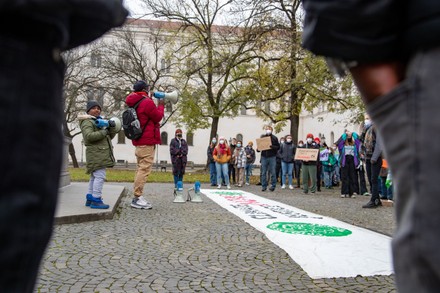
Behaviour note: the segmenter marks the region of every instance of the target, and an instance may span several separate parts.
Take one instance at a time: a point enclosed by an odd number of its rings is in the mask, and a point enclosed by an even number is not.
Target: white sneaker
[[[283,184],[281,187],[281,189],[285,189],[287,187]]]
[[[341,194],[341,198],[345,198],[347,196],[345,194]]]
[[[354,194],[350,197],[352,198],[356,198],[356,193],[352,193]]]
[[[132,200],[131,204],[131,208],[132,207],[140,209],[152,209],[152,204],[145,200],[146,199],[142,196],[141,196],[137,198],[136,197]]]
[[[292,190],[294,189],[293,185],[289,185],[289,189]]]
[[[248,186],[251,184],[247,182],[245,184]]]
[[[220,183],[217,187],[217,189],[220,189],[221,188],[221,184]]]
[[[230,185],[227,185],[227,189],[231,189]]]

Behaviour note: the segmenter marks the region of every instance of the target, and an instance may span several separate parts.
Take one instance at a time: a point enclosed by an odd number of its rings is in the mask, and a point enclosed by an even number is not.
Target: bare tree
[[[244,2],[243,7],[250,5],[255,5],[259,7],[261,25],[270,29],[269,43],[261,47],[259,63],[253,75],[253,80],[242,89],[254,102],[253,107],[258,115],[276,125],[276,129],[282,129],[288,122],[294,141],[298,141],[299,116],[302,109],[312,110],[320,104],[325,103],[330,111],[337,111],[354,108],[361,104],[350,77],[343,80],[337,80],[328,70],[323,59],[315,57],[301,48],[301,35],[302,27],[301,8],[299,0],[253,0]]]
[[[97,98],[102,104],[104,93],[101,87],[99,86],[103,75],[101,70],[99,69],[100,57],[94,50],[94,46],[84,46],[76,49],[64,52],[63,55],[66,66],[66,71],[64,81],[64,111],[63,132],[65,136],[71,139],[81,133],[77,122],[78,114],[85,111],[85,106],[88,98]],[[74,167],[78,167],[78,162],[72,142],[69,146],[69,151]]]
[[[113,37],[105,42],[101,48],[104,57],[103,64],[103,68],[108,76],[112,76],[107,80],[108,84],[107,87],[113,91],[113,99],[115,103],[115,110],[123,108],[123,103],[127,94],[132,90],[131,87],[136,80],[146,80],[154,91],[163,91],[168,92],[176,89],[175,83],[171,73],[171,69],[174,65],[169,52],[172,41],[171,28],[164,22],[139,20],[131,19],[125,26],[114,31]],[[171,112],[166,118],[162,125],[165,124],[175,111],[173,108]]]
[[[178,67],[174,76],[177,81],[182,92],[181,96],[182,100],[179,118],[191,130],[211,127],[210,139],[217,135],[219,121],[220,117],[233,117],[238,113],[239,107],[246,103],[247,97],[242,95],[237,89],[246,79],[250,78],[249,71],[254,66],[258,42],[264,35],[264,31],[256,23],[251,15],[256,15],[257,11],[251,8],[246,11],[246,19],[242,14],[236,13],[234,7],[240,3],[233,1],[203,0],[174,1],[160,0],[143,0],[153,16],[160,19],[166,19],[180,23],[175,43],[173,56],[178,62]],[[228,13],[234,17],[228,19],[228,26],[220,25],[220,19]]]

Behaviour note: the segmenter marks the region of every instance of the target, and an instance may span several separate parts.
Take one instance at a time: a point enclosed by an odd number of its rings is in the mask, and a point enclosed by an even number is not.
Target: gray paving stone
[[[83,217],[76,223],[72,217],[67,223],[54,226],[54,233],[41,266],[36,292],[254,292],[396,292],[393,276],[384,276],[347,278],[311,279],[288,255],[255,229],[204,196],[202,203],[173,204],[172,184],[159,184],[149,183],[145,197],[153,203],[153,210],[138,210],[130,208],[132,184],[105,184],[111,187],[119,187],[115,201],[115,210],[110,217],[85,221]],[[261,186],[246,186],[244,190],[305,210],[334,218],[391,236],[395,228],[393,207],[389,207],[367,210],[360,208],[369,198],[359,196],[355,199],[341,199],[337,190],[328,190],[312,195],[303,195],[299,189],[291,191],[277,188],[275,192],[261,192]],[[83,207],[83,186],[76,184],[76,203],[81,211],[91,212]],[[201,188],[211,188],[207,185]]]

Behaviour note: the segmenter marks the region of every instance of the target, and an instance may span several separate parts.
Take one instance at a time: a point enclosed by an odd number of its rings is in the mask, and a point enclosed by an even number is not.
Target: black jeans
[[[361,195],[363,195],[368,192],[367,191],[365,176],[365,172],[364,165],[361,165],[360,167],[356,169],[356,176],[357,178],[355,184],[355,192],[356,192]]]
[[[33,292],[33,290],[41,259],[51,235],[56,204],[62,157],[62,92],[64,65],[56,50],[42,45],[0,35],[0,116],[2,120],[0,131],[2,138],[0,142],[0,152],[3,156],[0,171],[0,185],[2,189],[0,195],[0,287],[2,292]]]
[[[374,201],[380,199],[379,192],[379,181],[378,179],[380,171],[382,164],[382,159],[380,156],[377,161],[373,164],[370,159],[366,159],[366,164],[367,176],[369,181],[371,185],[371,201],[376,202]]]
[[[354,163],[354,157],[350,155],[346,155],[345,158],[345,164],[341,169],[341,177],[342,183],[341,190],[341,194],[347,194],[351,196],[352,196],[354,192],[358,192],[355,190],[356,174],[355,175],[356,169]]]

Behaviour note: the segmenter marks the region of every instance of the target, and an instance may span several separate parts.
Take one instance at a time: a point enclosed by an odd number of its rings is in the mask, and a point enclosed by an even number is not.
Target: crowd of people
[[[244,148],[242,142],[234,138],[227,141],[225,137],[213,137],[207,149],[207,155],[209,166],[211,186],[231,188],[231,184],[240,187],[250,184],[250,180],[254,166],[257,152],[261,152],[260,167],[260,179],[257,185],[261,185],[263,191],[269,190],[274,191],[278,183],[282,189],[290,189],[301,188],[304,194],[320,192],[322,186],[326,189],[333,189],[336,185],[341,187],[341,198],[354,198],[358,195],[371,196],[370,201],[363,206],[363,208],[373,208],[381,206],[381,199],[393,200],[392,178],[382,151],[379,137],[376,137],[375,128],[368,116],[366,114],[362,134],[346,130],[336,142],[330,146],[324,141],[310,133],[306,135],[305,143],[302,139],[295,144],[292,139],[292,135],[288,134],[278,138],[272,133],[273,129],[270,125],[264,128],[265,132],[260,138],[268,137],[270,141],[269,148],[262,150],[252,148],[254,143],[250,140]],[[296,158],[295,156],[298,149],[305,149],[316,150],[317,155],[314,159]],[[367,180],[370,185],[367,189]]]

